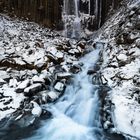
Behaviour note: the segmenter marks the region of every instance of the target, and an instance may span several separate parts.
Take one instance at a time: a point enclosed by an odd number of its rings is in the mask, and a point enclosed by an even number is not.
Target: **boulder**
[[[140,38],[138,38],[135,42],[136,45],[139,49],[140,47]]]
[[[18,83],[17,79],[13,78],[15,79],[10,79],[9,84],[10,88],[11,87],[17,88],[16,87]]]
[[[45,83],[45,80],[43,78],[36,75],[32,78],[33,83]]]
[[[25,96],[26,94],[28,96],[29,94],[29,96],[40,91],[42,88],[42,84],[38,83],[34,84],[24,89]]]
[[[6,81],[1,78],[0,79],[0,86],[6,83]]]
[[[68,79],[72,77],[72,74],[67,72],[60,72],[62,73],[57,73],[57,79]]]
[[[76,64],[72,66],[71,65],[70,72],[71,72],[75,74],[81,71],[81,66],[77,64]]]
[[[127,61],[127,56],[124,54],[120,54],[117,56],[117,60],[123,62]]]
[[[51,91],[47,93],[49,101],[55,101],[58,97],[58,93],[54,92],[55,91]]]
[[[133,81],[134,85],[140,87],[140,75],[136,75],[133,77]]]
[[[88,70],[87,74],[90,75],[95,74],[97,72],[94,70]]]
[[[35,102],[33,101],[30,102],[33,104],[33,108],[31,112],[35,117],[39,117],[41,115],[42,111],[41,107]]]
[[[18,93],[20,93],[24,91],[24,89],[28,87],[30,83],[30,81],[31,80],[27,79],[23,81],[22,81],[18,86],[15,91]]]
[[[54,87],[55,90],[61,92],[63,92],[65,87],[65,85],[61,82],[57,82]]]

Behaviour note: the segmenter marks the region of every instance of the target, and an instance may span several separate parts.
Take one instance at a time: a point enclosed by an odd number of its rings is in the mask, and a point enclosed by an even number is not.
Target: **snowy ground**
[[[103,60],[104,60],[102,68],[102,74],[107,81],[109,86],[113,89],[109,93],[109,99],[113,102],[111,103],[113,113],[111,113],[112,119],[115,126],[115,130],[119,133],[120,132],[128,136],[132,136],[138,139],[140,138],[140,11],[139,6],[140,8],[140,2],[136,1],[135,3],[129,3],[118,11],[99,31],[100,39],[108,43],[104,50],[103,55]]]
[[[51,30],[42,28],[34,23],[25,22],[17,20],[13,20],[3,15],[0,15],[0,120],[7,116],[14,115],[15,119],[19,119],[27,114],[32,114],[35,116],[40,116],[42,109],[38,106],[49,101],[55,101],[63,92],[67,83],[67,81],[72,75],[80,70],[80,66],[78,63],[79,58],[84,52],[85,47],[87,47],[84,41],[82,42],[70,41],[69,39],[61,37],[57,32],[52,32]]]
[[[51,101],[55,101],[63,92],[67,83],[67,81],[73,74],[79,71],[82,64],[78,64],[78,59],[84,52],[86,46],[86,42],[82,41],[78,43],[62,37],[60,37],[58,33],[40,27],[36,24],[23,22],[16,20],[12,20],[5,16],[0,15],[0,120],[7,116],[14,115],[15,119],[18,119],[27,114],[32,114],[38,117],[42,111],[39,105]],[[140,9],[139,11],[140,3],[138,2],[136,3],[125,6],[112,17],[98,32],[100,41],[104,41],[109,44],[104,48],[103,55],[102,75],[112,89],[109,93],[109,100],[111,100],[111,113],[112,121],[116,128],[111,130],[118,132],[120,132],[128,136],[132,136],[138,139],[140,138],[140,31]],[[106,122],[106,124],[110,124],[110,122]]]

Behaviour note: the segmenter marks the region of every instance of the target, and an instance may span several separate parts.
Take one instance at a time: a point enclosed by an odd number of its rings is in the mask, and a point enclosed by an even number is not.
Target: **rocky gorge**
[[[140,99],[139,95],[140,77],[140,31],[140,2],[136,0],[131,1],[123,1],[122,5],[97,31],[90,32],[88,26],[81,32],[82,21],[79,15],[72,17],[71,21],[67,22],[67,18],[64,14],[63,21],[69,26],[67,32],[56,31],[40,26],[35,23],[22,21],[16,18],[13,19],[8,16],[1,14],[0,17],[0,121],[0,135],[2,140],[17,140],[26,139],[37,140],[35,139],[61,140],[65,139],[70,140],[92,140],[96,139],[103,140],[123,140],[127,139],[134,140],[139,140],[140,136]],[[75,25],[75,19],[79,23],[80,27],[76,33],[75,28],[71,30],[71,26]],[[69,11],[63,11],[69,18]],[[35,130],[36,134],[31,132]]]

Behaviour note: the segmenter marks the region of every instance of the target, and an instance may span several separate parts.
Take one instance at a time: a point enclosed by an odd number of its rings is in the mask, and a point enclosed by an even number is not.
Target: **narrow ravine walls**
[[[120,4],[121,0],[0,0],[0,12],[8,12],[10,16],[11,15],[15,15],[22,18],[30,20],[30,21],[34,21],[43,25],[47,27],[59,29],[63,29],[65,28],[64,23],[62,16],[64,13],[64,7],[67,15],[74,15],[77,17],[79,16],[83,26],[83,28],[87,28],[93,31],[93,30],[97,30],[104,23],[107,18],[109,13],[115,10]],[[77,6],[74,5],[77,4]]]
[[[59,30],[60,21],[61,23],[61,10],[62,0],[0,0],[0,7],[1,11],[6,12],[8,12],[11,16],[15,15],[22,18],[27,19],[31,21],[34,21],[41,24],[45,25],[47,27],[54,28],[58,28]]]

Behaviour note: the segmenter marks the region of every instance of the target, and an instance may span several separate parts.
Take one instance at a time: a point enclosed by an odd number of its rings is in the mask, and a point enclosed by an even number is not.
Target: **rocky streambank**
[[[23,126],[29,126],[42,115],[50,116],[52,115],[41,106],[44,104],[55,103],[63,94],[67,85],[71,84],[74,74],[75,74],[81,71],[82,64],[79,60],[85,53],[89,52],[90,46],[95,48],[101,45],[104,48],[99,52],[100,58],[96,64],[88,70],[87,75],[92,75],[92,83],[99,88],[100,99],[101,103],[100,110],[102,126],[106,132],[118,134],[122,134],[129,139],[134,139],[139,140],[140,134],[140,70],[140,1],[132,1],[127,3],[123,3],[121,8],[91,37],[89,41],[82,39],[79,41],[62,37],[58,32],[52,31],[49,29],[43,28],[34,23],[17,20],[13,20],[3,15],[0,15],[0,107],[0,127],[2,128],[7,122],[6,118],[10,118]],[[122,139],[126,139],[123,136]]]
[[[139,117],[140,113],[140,94],[139,96],[140,90],[140,1],[132,1],[124,4],[112,18],[107,21],[104,26],[100,29],[96,35],[98,34],[98,40],[102,40],[108,44],[104,47],[103,56],[103,63],[101,69],[101,74],[103,77],[106,85],[112,89],[104,92],[104,104],[102,109],[103,123],[103,127],[108,131],[120,133],[124,134],[127,138],[134,139],[140,139],[140,121]]]
[[[87,42],[83,40],[77,42],[76,40],[72,40],[62,37],[56,32],[52,32],[51,30],[39,27],[37,24],[17,20],[13,20],[3,15],[0,15],[0,107],[0,125],[3,126],[3,120],[5,117],[12,118],[18,122],[18,121],[22,122],[22,125],[28,126],[34,122],[35,118],[39,116],[44,113],[40,105],[45,104],[56,101],[63,93],[67,84],[69,84],[70,80],[73,76],[73,74],[78,73],[81,69],[82,64],[78,62],[79,58],[85,53],[85,49],[88,48]]]

